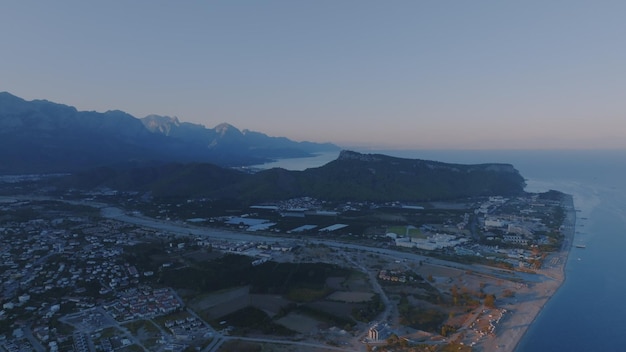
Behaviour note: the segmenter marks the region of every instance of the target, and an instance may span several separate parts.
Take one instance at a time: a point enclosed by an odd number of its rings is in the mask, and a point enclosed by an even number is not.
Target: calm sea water
[[[533,192],[546,191],[552,189],[559,190],[573,195],[577,214],[577,230],[575,243],[586,244],[586,249],[572,248],[566,267],[566,281],[544,308],[519,345],[516,351],[626,351],[626,151],[374,151],[380,153],[400,157],[434,160],[446,162],[468,164],[498,162],[513,164],[527,180],[527,190]],[[281,160],[272,166],[295,170],[320,166],[336,158],[339,153],[330,153],[315,158]]]

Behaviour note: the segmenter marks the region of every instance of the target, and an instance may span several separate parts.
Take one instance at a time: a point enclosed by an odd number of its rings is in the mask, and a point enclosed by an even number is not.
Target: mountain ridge
[[[525,180],[511,164],[478,164],[474,165],[452,164],[416,159],[406,159],[377,154],[365,154],[349,151],[342,151],[337,159],[322,166],[301,171],[291,171],[279,168],[265,170],[252,174],[225,169],[202,167],[197,164],[177,165],[140,170],[107,170],[107,176],[103,177],[97,172],[74,177],[69,184],[80,184],[88,188],[108,187],[149,193],[158,197],[207,197],[213,199],[234,199],[244,203],[250,203],[281,200],[302,197],[310,197],[333,201],[427,201],[457,199],[478,196],[507,195],[518,195],[524,192]],[[136,175],[148,175],[138,182]],[[124,181],[129,179],[136,180],[131,184]],[[159,178],[152,178],[156,174],[163,175]]]
[[[257,164],[274,158],[307,156],[312,152],[339,148],[334,145],[292,141],[284,137],[270,137],[262,133],[246,130],[242,131],[227,123],[221,123],[212,129],[200,125],[182,122],[176,117],[153,115],[140,119],[117,109],[104,112],[80,111],[73,107],[43,100],[27,101],[7,93],[0,93],[0,173],[70,172],[76,174],[62,180],[66,187],[79,186],[88,188],[112,187],[149,193],[162,196],[225,198],[246,203],[308,196],[327,200],[344,201],[434,200],[493,195],[511,195],[523,192],[524,180],[511,164],[492,164],[462,165],[415,159],[406,159],[377,154],[365,154],[344,150],[337,159],[322,166],[301,171],[290,171],[277,168],[250,174],[226,168],[231,166]]]
[[[295,142],[283,137],[271,137],[259,132],[242,132],[232,125],[220,124],[218,130],[195,124],[179,121],[177,117],[173,118],[153,115],[140,119],[120,110],[109,110],[103,113],[92,111],[79,111],[74,107],[45,100],[28,101],[6,92],[0,92],[0,174],[62,172],[71,172],[109,165],[126,163],[183,162],[207,162],[222,166],[243,166],[263,163],[279,158],[309,156],[319,151],[340,150],[337,146],[326,143]]]

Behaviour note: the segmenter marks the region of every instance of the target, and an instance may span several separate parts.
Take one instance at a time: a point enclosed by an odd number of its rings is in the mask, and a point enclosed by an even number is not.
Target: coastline
[[[551,254],[545,258],[542,268],[536,273],[541,276],[540,282],[529,284],[517,291],[515,297],[504,300],[498,307],[504,308],[509,312],[497,328],[495,336],[485,340],[476,346],[475,351],[516,351],[528,329],[536,320],[545,305],[555,294],[565,281],[565,268],[573,243],[575,232],[576,213],[571,195],[566,195],[568,199],[564,199],[563,205],[567,210],[563,225],[564,241],[561,249],[557,252]]]
[[[506,298],[498,297],[496,303],[497,307],[506,311],[502,316],[495,329],[494,334],[485,337],[472,346],[472,351],[504,351],[515,352],[519,346],[528,329],[538,317],[546,303],[551,299],[565,281],[565,269],[570,251],[573,247],[575,233],[576,211],[573,205],[573,198],[570,194],[562,203],[566,210],[563,225],[564,240],[560,250],[552,253],[545,258],[541,269],[532,274],[532,279],[518,283],[514,296]],[[105,208],[109,217],[115,218],[124,217],[134,219],[133,223],[146,225],[141,218],[127,216],[115,211],[111,212],[115,208]],[[175,232],[176,224],[172,227],[166,226],[168,230]],[[186,229],[184,233],[196,233],[190,229]],[[252,235],[239,234],[239,236],[256,236]],[[144,219],[149,223],[154,219]],[[163,228],[164,224],[160,224],[159,228]]]

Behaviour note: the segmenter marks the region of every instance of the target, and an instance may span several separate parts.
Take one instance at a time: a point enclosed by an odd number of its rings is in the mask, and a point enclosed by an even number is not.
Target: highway
[[[96,206],[100,205],[102,216],[108,218],[183,236],[191,235],[213,239],[232,241],[263,242],[279,242],[299,240],[303,238],[291,237],[279,237],[230,231],[218,229],[200,227],[183,223],[160,220],[138,215],[129,214],[118,208],[108,206],[103,208],[99,202]],[[537,281],[537,275],[523,273],[505,269],[481,265],[463,264],[434,258],[414,253],[399,251],[393,249],[373,247],[352,243],[340,242],[327,239],[316,239],[308,237],[305,242],[312,244],[323,245],[339,249],[367,252],[388,256],[396,260],[405,260],[413,262],[423,262],[431,265],[452,268],[498,278],[509,280],[515,279],[529,281]]]
[[[374,291],[380,295],[381,300],[385,307],[384,311],[377,317],[377,321],[387,321],[390,317],[394,308],[386,294],[378,283],[375,271],[370,270],[359,260],[360,254],[375,254],[388,257],[396,261],[400,260],[409,263],[422,262],[432,266],[440,266],[470,272],[481,275],[509,280],[537,281],[543,275],[521,273],[509,270],[480,265],[470,265],[438,259],[418,254],[386,248],[374,247],[353,243],[342,242],[326,239],[278,236],[272,236],[195,226],[187,223],[160,220],[128,212],[122,209],[101,203],[86,201],[77,201],[59,200],[69,203],[91,206],[100,209],[102,217],[157,230],[167,235],[189,236],[190,235],[214,240],[256,242],[293,242],[294,240],[303,241],[309,244],[322,245],[333,248],[340,249],[338,259],[342,257],[349,263],[368,275]],[[209,345],[204,348],[203,352],[217,352],[222,344],[230,340],[240,340],[260,342],[288,344],[345,351],[350,351],[354,350],[322,344],[275,339],[258,339],[228,336],[213,330],[213,339]],[[5,197],[13,199],[44,200],[45,197]],[[44,261],[48,258],[44,257],[39,260]]]

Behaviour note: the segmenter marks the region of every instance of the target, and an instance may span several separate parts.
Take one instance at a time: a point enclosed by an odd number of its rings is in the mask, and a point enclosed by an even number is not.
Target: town
[[[510,313],[505,308],[545,265],[545,258],[563,245],[564,204],[560,193],[530,194],[514,197],[491,197],[419,204],[355,202],[333,203],[307,197],[240,208],[217,207],[208,199],[194,199],[160,202],[109,189],[86,193],[75,191],[60,195],[22,196],[10,183],[0,201],[1,284],[0,348],[9,351],[235,351],[250,343],[299,344],[312,350],[336,349],[348,351],[397,345],[412,346],[423,344],[437,350],[449,345],[468,350],[494,334],[498,323]],[[238,312],[261,316],[263,327],[245,321]],[[281,283],[260,282],[270,269]],[[310,283],[302,282],[300,277],[307,267]],[[245,273],[254,271],[256,277],[247,277]]]

